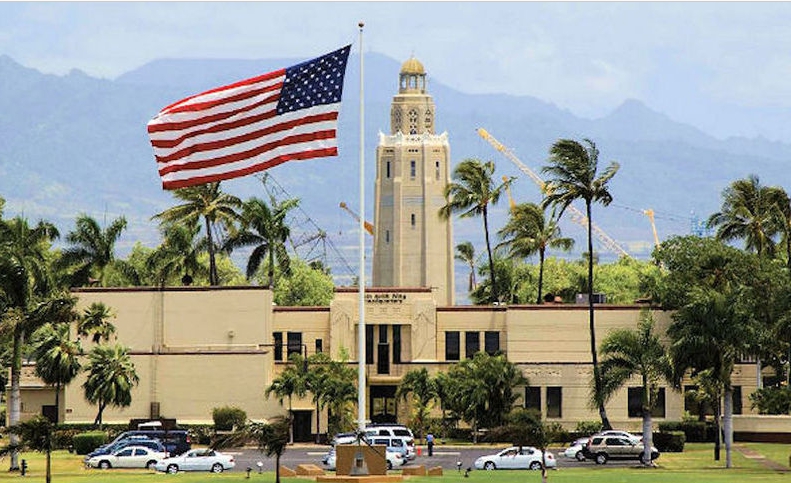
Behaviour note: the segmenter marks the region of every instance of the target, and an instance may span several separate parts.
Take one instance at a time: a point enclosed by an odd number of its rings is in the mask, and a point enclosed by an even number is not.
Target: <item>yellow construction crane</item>
[[[529,176],[540,188],[544,194],[546,188],[546,183],[534,172],[523,163],[507,148],[498,141],[489,133],[484,128],[478,128],[477,133],[497,150],[501,152],[523,172]],[[602,244],[606,248],[622,256],[631,257],[628,253],[613,239],[594,223],[590,223],[593,234]],[[572,221],[584,227],[587,227],[587,217],[580,211],[572,205],[569,205],[567,209],[571,214]]]
[[[509,180],[512,179],[507,176],[503,174],[502,179],[505,184],[505,187],[507,195],[509,200],[509,204],[511,213],[514,213],[516,208],[516,204],[513,198],[511,193]]]
[[[341,202],[339,206],[348,213],[359,223],[360,219],[359,215],[348,207],[348,206],[345,202]],[[364,220],[363,224],[365,229],[370,235],[374,236],[374,226],[370,223]]]
[[[651,226],[656,247],[660,247],[660,243],[655,223],[654,214],[653,209],[647,209],[642,212],[649,218]]]

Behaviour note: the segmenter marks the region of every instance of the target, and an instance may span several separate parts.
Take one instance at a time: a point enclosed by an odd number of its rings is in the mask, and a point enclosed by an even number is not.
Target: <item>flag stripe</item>
[[[350,45],[339,50],[297,65],[201,93],[169,105],[148,123],[148,132],[164,188],[173,189],[250,174],[289,161],[337,155],[337,124],[345,69]]]

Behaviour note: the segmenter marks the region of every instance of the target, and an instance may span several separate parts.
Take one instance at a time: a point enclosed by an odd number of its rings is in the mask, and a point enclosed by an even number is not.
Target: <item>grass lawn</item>
[[[635,467],[617,468],[609,465],[599,466],[592,463],[581,468],[563,468],[561,459],[561,469],[549,473],[549,482],[624,483],[676,483],[791,482],[791,471],[787,474],[767,469],[757,460],[744,457],[734,450],[733,456],[734,468],[724,469],[724,450],[720,462],[713,461],[713,444],[688,444],[684,453],[664,453],[657,462],[659,467],[652,469]],[[82,464],[82,457],[62,451],[53,452],[53,483],[78,483],[92,481],[115,483],[161,482],[173,480],[182,483],[195,483],[245,480],[245,472],[234,472],[215,475],[211,474],[185,473],[174,475],[157,474],[147,470],[120,470],[102,471],[94,469],[85,469]],[[540,472],[526,471],[473,471],[467,479],[460,473],[450,470],[442,477],[409,477],[409,483],[524,483],[541,481]],[[18,473],[9,473],[1,466],[9,464],[7,458],[0,460],[0,482],[23,481],[31,483],[44,483],[44,455],[35,453],[26,453],[21,456],[29,462],[28,477],[21,481]],[[790,445],[777,444],[739,443],[787,466]],[[253,472],[249,481],[274,482],[274,473],[268,472],[261,475]],[[283,483],[304,483],[309,480],[298,478],[282,478]]]

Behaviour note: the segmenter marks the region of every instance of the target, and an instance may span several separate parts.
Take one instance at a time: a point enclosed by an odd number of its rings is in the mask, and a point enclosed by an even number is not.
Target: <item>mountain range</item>
[[[146,122],[167,104],[205,90],[300,62],[305,59],[158,59],[113,79],[94,78],[76,69],[63,76],[44,74],[4,55],[0,57],[0,194],[6,201],[6,216],[21,214],[33,221],[43,218],[56,224],[64,234],[73,228],[76,215],[84,212],[105,223],[124,215],[130,224],[118,246],[122,256],[137,240],[150,247],[159,244],[159,234],[151,216],[174,204],[172,195],[161,188],[146,130]],[[645,259],[653,246],[651,226],[643,210],[654,209],[659,237],[690,233],[694,224],[720,209],[722,190],[735,180],[756,173],[764,184],[791,187],[791,176],[785,166],[791,156],[791,145],[758,138],[717,139],[690,125],[679,123],[633,99],[625,102],[608,115],[598,119],[585,119],[534,97],[499,94],[470,94],[454,90],[431,76],[428,64],[429,92],[436,102],[436,129],[449,132],[453,165],[469,156],[497,162],[496,176],[517,176],[511,191],[516,201],[541,201],[538,187],[518,167],[476,134],[477,127],[485,128],[536,174],[546,163],[549,148],[558,138],[591,139],[599,146],[601,167],[615,160],[622,166],[610,184],[614,200],[610,207],[594,207],[594,221],[633,256]],[[335,275],[348,277],[356,262],[357,223],[337,206],[342,200],[359,212],[359,58],[352,54],[347,70],[339,127],[339,157],[283,164],[269,171],[270,187],[281,196],[301,198],[301,209],[295,230],[297,238],[319,240]],[[389,132],[389,106],[397,91],[400,62],[379,53],[365,54],[365,218],[373,217],[374,158],[378,131]],[[471,240],[479,252],[484,250],[481,220],[454,220],[454,243]],[[241,197],[268,195],[257,176],[223,182],[224,190]],[[584,245],[584,230],[577,225],[563,224],[564,233],[579,240],[573,256],[578,256]],[[504,224],[508,208],[507,200],[493,208],[491,225],[496,230]]]

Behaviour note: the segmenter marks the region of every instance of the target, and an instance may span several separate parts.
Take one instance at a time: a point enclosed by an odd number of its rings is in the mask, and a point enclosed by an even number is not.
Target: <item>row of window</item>
[[[274,361],[280,361],[287,360],[291,354],[296,353],[307,356],[307,345],[302,342],[302,332],[286,332],[286,342],[284,342],[283,332],[273,332]],[[314,346],[315,353],[323,352],[323,343],[322,339],[315,339]],[[284,357],[284,348],[286,349],[285,358]],[[303,353],[304,346],[304,354]]]
[[[415,180],[417,176],[417,162],[414,160],[410,160],[409,175],[411,180]],[[434,165],[435,175],[435,180],[439,181],[441,178],[441,166],[440,161],[435,161],[435,167]],[[385,166],[385,174],[387,179],[391,178],[392,172],[391,161],[386,161]]]
[[[461,359],[460,342],[461,331],[445,331],[445,361],[457,361]],[[473,358],[474,354],[481,351],[480,338],[480,332],[474,331],[468,331],[464,333],[465,340],[464,344],[465,350],[465,358]],[[484,346],[483,350],[490,355],[494,355],[500,352],[500,333],[496,331],[486,331],[484,334]]]

